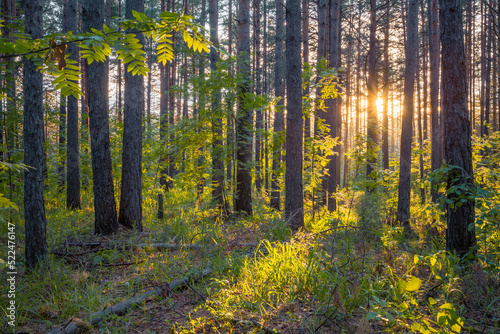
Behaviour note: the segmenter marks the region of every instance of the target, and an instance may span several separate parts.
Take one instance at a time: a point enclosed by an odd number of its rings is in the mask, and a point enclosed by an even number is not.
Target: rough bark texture
[[[431,170],[434,171],[440,167],[442,160],[440,152],[441,140],[440,120],[438,106],[439,108],[439,70],[440,56],[439,52],[440,46],[439,31],[438,0],[429,0],[429,47],[430,69],[430,102],[431,124]],[[431,184],[431,196],[433,202],[437,202],[438,195],[436,190],[434,188],[434,184]]]
[[[283,5],[282,0],[278,0],[276,3],[276,11],[277,15],[276,22],[276,36],[275,59],[275,96],[278,100],[276,107],[274,121],[273,155],[271,187],[271,193],[270,206],[274,209],[279,211],[281,206],[279,181],[280,175],[279,171],[281,164],[281,151],[283,145],[280,134],[284,129],[284,119],[283,108],[284,104],[283,97],[283,25],[284,21],[283,16]]]
[[[389,41],[390,19],[390,7],[391,6],[387,5],[386,10],[385,24],[384,31],[384,67],[383,79],[384,83],[383,92],[383,117],[382,140],[383,169],[389,169],[389,120],[388,116],[389,102]]]
[[[142,231],[142,118],[144,110],[144,87],[143,76],[139,75],[133,75],[132,72],[125,71],[125,98],[123,120],[122,172],[121,189],[119,216],[119,223],[128,228],[134,228]],[[126,0],[126,19],[133,19],[132,11],[144,12],[144,0]],[[144,39],[142,33],[137,33],[136,36],[139,40],[139,43],[144,44]]]
[[[410,0],[408,9],[407,28],[407,34],[405,54],[404,93],[404,104],[402,120],[401,145],[400,146],[400,169],[398,195],[398,204],[397,219],[406,227],[409,222],[410,216],[411,176],[411,148],[413,133],[414,103],[414,98],[415,74],[417,65],[418,35],[418,0]]]
[[[162,145],[166,145],[167,136],[166,135],[168,124],[168,105],[167,92],[169,88],[169,75],[170,73],[168,64],[164,65],[160,63],[159,65],[160,71],[160,111],[159,134],[159,138]],[[165,165],[167,160],[163,154],[160,158],[160,186],[165,192],[167,189],[168,167]],[[158,206],[157,217],[162,220],[164,216],[163,193],[161,191],[158,195]],[[165,0],[161,0],[160,6],[161,12],[165,12]]]
[[[75,97],[71,95],[67,97],[67,170],[66,179],[67,184],[66,195],[66,204],[68,209],[76,209],[81,207],[80,196],[80,181],[79,160],[79,156],[78,101]],[[75,32],[77,29],[77,0],[68,0],[66,4],[64,14],[66,17],[67,31],[71,31]],[[69,59],[76,61],[78,60],[77,49],[76,45],[72,43],[68,45],[66,52],[69,53]]]
[[[442,69],[443,89],[442,102],[443,112],[444,158],[449,165],[458,166],[449,176],[448,188],[460,184],[470,189],[474,186],[472,162],[472,153],[470,131],[470,122],[467,107],[467,90],[465,57],[463,35],[461,0],[439,0],[440,11],[442,54]],[[446,204],[447,218],[446,249],[456,253],[461,256],[465,255],[475,243],[474,210],[474,200],[468,200],[460,207],[451,208]],[[458,195],[451,194],[447,197],[453,201],[457,200]]]
[[[234,204],[236,212],[245,212],[250,215],[252,214],[251,179],[250,168],[249,164],[252,158],[251,142],[252,136],[252,112],[249,108],[245,100],[244,95],[250,91],[250,82],[251,78],[250,67],[250,24],[249,22],[250,0],[239,0],[238,13],[237,43],[238,61],[238,71],[240,78],[238,100],[238,110],[236,120],[237,156],[236,196]]]
[[[254,14],[255,19],[254,22],[255,57],[255,94],[259,97],[262,93],[262,72],[260,63],[261,61],[261,40],[260,31],[261,27],[260,0],[253,0]],[[255,121],[256,125],[255,140],[255,183],[258,194],[262,189],[262,163],[263,157],[262,153],[263,141],[262,131],[264,126],[263,119],[263,112],[262,108],[257,108],[256,111]]]
[[[301,15],[300,0],[286,0],[286,49],[285,53],[287,69],[286,73],[287,105],[287,117],[286,142],[285,201],[285,218],[288,222],[290,228],[295,231],[304,226],[303,211],[302,156],[303,121],[302,112],[302,95],[301,40]]]
[[[58,165],[57,169],[58,179],[58,190],[61,191],[64,189],[65,183],[65,166],[66,164],[64,150],[66,142],[66,103],[67,99],[61,95],[60,99],[59,112],[59,127],[58,150]]]
[[[329,59],[331,68],[340,68],[340,61],[339,52],[341,47],[339,38],[340,32],[340,0],[332,0],[330,4],[331,8],[330,23],[330,55]],[[332,155],[328,164],[328,171],[329,175],[327,181],[327,200],[328,210],[331,212],[335,211],[337,206],[335,196],[339,182],[338,173],[338,161],[340,158],[340,145],[336,145],[335,149],[336,154]],[[340,105],[339,97],[325,101],[327,108],[326,121],[330,128],[330,138],[336,138],[341,136],[339,129],[341,120]]]
[[[25,251],[26,265],[31,268],[47,256],[46,228],[47,224],[44,205],[42,168],[43,168],[43,87],[43,78],[41,73],[37,71],[36,66],[31,60],[24,59],[24,163],[30,167],[25,173],[24,180],[24,202],[26,246]],[[41,0],[25,1],[25,32],[35,39],[43,37],[43,22],[42,15],[43,11]]]
[[[212,201],[219,207],[225,207],[223,195],[224,183],[224,167],[222,157],[223,152],[222,143],[222,119],[220,110],[221,94],[220,90],[216,89],[212,94],[212,177]],[[216,0],[209,0],[209,12],[210,34],[210,41],[216,46],[218,46],[218,4]],[[210,68],[214,77],[217,70],[218,52],[215,48],[211,48],[210,53]]]
[[[302,59],[303,63],[309,63],[309,0],[302,0],[302,55],[303,53]],[[305,115],[304,128],[304,132],[305,140],[311,136],[310,114]],[[310,91],[309,84],[304,87],[303,94],[304,96],[308,96]]]
[[[367,144],[369,153],[369,157],[367,163],[367,178],[371,179],[375,178],[371,174],[373,170],[373,166],[376,162],[376,154],[375,149],[378,144],[377,126],[377,108],[376,104],[377,96],[377,85],[378,87],[376,69],[377,57],[376,48],[377,44],[376,37],[376,27],[377,23],[376,18],[376,0],[370,0],[371,9],[370,10],[370,32],[368,58],[368,81],[367,114]]]
[[[91,145],[93,178],[95,223],[95,233],[105,235],[114,233],[118,228],[112,171],[112,166],[110,146],[108,114],[105,108],[106,104],[107,94],[103,94],[106,90],[106,67],[104,63],[94,61],[92,64],[87,64],[87,83],[89,114],[89,122]],[[82,14],[83,30],[86,32],[91,31],[91,28],[102,29],[104,17],[104,0],[85,0],[82,5]]]

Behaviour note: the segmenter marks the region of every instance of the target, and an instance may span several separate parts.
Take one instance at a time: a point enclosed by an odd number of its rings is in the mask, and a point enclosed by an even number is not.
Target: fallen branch
[[[100,311],[96,312],[85,318],[85,321],[92,325],[96,325],[112,314],[120,316],[126,313],[131,307],[139,305],[143,303],[151,297],[163,295],[164,291],[161,287],[157,287],[142,294],[109,307],[107,307]],[[196,275],[187,277],[173,281],[169,285],[170,290],[185,286],[189,283],[191,279],[200,279],[212,274],[212,269],[206,269]],[[70,334],[78,332],[79,328],[77,324],[69,322],[66,326],[60,326],[47,333],[49,334]]]
[[[253,319],[250,319],[250,320],[255,327],[262,329],[265,333],[272,334],[279,334],[281,333],[277,331],[270,328],[264,326],[260,323],[257,321]]]
[[[118,250],[126,250],[138,248],[154,248],[159,250],[172,249],[194,249],[213,248],[229,246],[255,247],[259,244],[256,243],[240,243],[235,245],[231,244],[217,244],[211,245],[189,244],[174,244],[156,243],[150,244],[144,243],[133,245],[122,244],[90,243],[68,243],[66,244],[71,246],[90,247],[95,247],[92,249],[84,252],[76,253],[66,253],[54,251],[50,253],[52,254],[62,256],[78,256],[103,250],[117,249]]]

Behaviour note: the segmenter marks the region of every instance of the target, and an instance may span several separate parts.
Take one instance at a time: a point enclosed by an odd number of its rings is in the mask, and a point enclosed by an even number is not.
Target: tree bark
[[[59,114],[59,127],[58,150],[58,165],[57,169],[58,179],[58,191],[63,191],[65,184],[66,171],[65,173],[66,165],[65,152],[64,152],[66,141],[66,125],[67,121],[66,108],[67,99],[61,95],[60,97]]]
[[[384,71],[383,78],[384,82],[383,93],[383,118],[382,141],[383,168],[387,170],[389,169],[389,121],[388,117],[389,101],[389,46],[390,14],[390,6],[388,2],[386,5],[386,14],[384,32]]]
[[[254,10],[255,15],[254,28],[255,52],[255,94],[259,97],[262,93],[262,72],[260,63],[261,61],[261,40],[260,31],[261,27],[260,0],[253,0]],[[256,121],[255,144],[255,183],[258,194],[262,189],[262,157],[263,137],[262,133],[263,127],[263,111],[261,107],[256,108]]]
[[[282,0],[278,0],[276,3],[276,36],[275,59],[275,97],[277,100],[276,109],[275,107],[273,148],[272,146],[273,155],[271,189],[271,193],[270,206],[279,212],[281,204],[279,181],[281,174],[279,171],[281,166],[281,153],[283,144],[281,138],[281,134],[284,129],[284,113],[283,109],[284,105],[283,96],[283,5]]]
[[[463,39],[462,10],[460,0],[440,0],[440,18],[441,26],[443,97],[444,158],[450,166],[457,166],[448,176],[448,189],[453,186],[462,185],[469,191],[474,187],[470,123],[467,107],[467,90],[465,58]],[[474,205],[474,200],[466,199],[460,207],[450,207],[447,201],[445,205],[447,219],[446,250],[456,252],[461,257],[468,253],[475,244]],[[448,194],[448,199],[455,203],[460,199],[455,193]]]
[[[287,105],[286,130],[286,160],[285,183],[285,217],[291,230],[295,231],[304,226],[302,170],[303,157],[302,150],[303,128],[302,105],[302,79],[301,56],[301,15],[300,0],[286,0],[286,49],[285,53],[287,70],[286,73]]]
[[[410,212],[411,186],[411,148],[413,133],[414,103],[414,96],[415,74],[417,65],[418,35],[418,0],[410,0],[408,10],[407,27],[407,38],[405,56],[404,93],[404,106],[402,120],[402,125],[400,155],[400,166],[397,219],[406,227],[409,226]]]
[[[43,178],[42,173],[44,156],[43,143],[43,75],[37,71],[37,67],[32,61],[25,58],[24,63],[24,163],[30,167],[24,174],[24,208],[26,245],[25,252],[27,268],[34,268],[39,261],[45,260],[47,254],[46,228],[47,222],[45,214],[43,188]],[[41,0],[25,1],[25,32],[34,39],[43,38],[43,10]]]
[[[107,95],[102,93],[106,90],[106,80],[105,63],[95,61],[91,64],[87,64],[87,81],[89,116],[89,126],[90,130],[94,192],[95,230],[96,234],[108,235],[116,232],[118,225],[116,213],[116,205],[114,195],[114,187],[112,173],[112,166],[109,133],[109,127],[108,114],[106,108],[105,110]],[[98,29],[102,29],[104,18],[103,14],[104,10],[104,0],[85,0],[82,5],[82,10],[83,32],[90,32],[91,28]]]
[[[368,59],[368,80],[367,125],[367,143],[368,157],[366,174],[368,179],[374,180],[375,178],[373,166],[376,164],[376,148],[378,144],[378,122],[376,101],[378,93],[377,88],[378,83],[376,69],[377,56],[376,49],[377,45],[376,34],[376,27],[377,23],[376,18],[376,0],[370,0],[370,31]],[[368,191],[372,191],[372,187],[369,187]]]
[[[234,206],[236,212],[244,212],[250,215],[252,214],[251,177],[249,164],[252,159],[251,141],[252,135],[252,112],[245,99],[245,95],[250,92],[250,82],[251,78],[250,67],[250,31],[249,27],[250,15],[250,0],[239,0],[238,15],[237,44],[238,60],[238,72],[241,78],[238,87],[238,111],[236,119],[237,158],[236,195]]]
[[[440,47],[438,13],[438,0],[429,0],[428,6],[429,18],[429,47],[430,69],[430,102],[431,124],[431,170],[434,171],[440,167],[442,161],[440,149],[441,143],[441,131],[439,111],[439,73],[440,55],[439,53]],[[431,194],[432,200],[435,204],[438,199],[438,194],[436,189],[435,191],[435,184],[431,184]]]
[[[79,158],[79,132],[78,109],[78,101],[75,96],[71,95],[67,97],[67,171],[66,176],[67,180],[66,197],[66,206],[70,209],[76,209],[81,207],[80,196],[80,181]],[[65,7],[64,15],[67,17],[65,21],[67,25],[67,31],[77,32],[77,0],[68,0]],[[78,61],[77,47],[73,43],[68,45],[66,52],[69,54],[69,59],[76,61]]]
[[[142,75],[134,75],[128,71],[125,74],[125,94],[122,157],[122,168],[121,191],[119,217],[119,223],[125,227],[130,229],[134,228],[142,232],[142,127],[142,120],[144,109],[144,84]],[[133,19],[132,11],[144,12],[144,0],[127,0],[125,19]],[[142,33],[137,33],[136,37],[143,46],[144,40]]]
[[[330,53],[329,57],[330,63],[330,67],[337,69],[340,67],[340,62],[339,51],[341,46],[338,38],[340,33],[340,0],[332,0],[330,3],[330,22],[329,37]],[[337,145],[334,150],[336,154],[329,156],[327,186],[327,200],[328,210],[331,212],[335,211],[337,206],[336,203],[335,195],[339,181],[337,172],[338,166],[337,162],[340,157],[340,145]],[[324,103],[327,107],[326,116],[326,122],[329,126],[330,130],[330,137],[335,139],[342,136],[339,130],[339,124],[341,121],[341,116],[339,104],[339,99],[338,97],[334,99],[329,99]]]
[[[224,168],[222,156],[223,151],[222,144],[222,120],[220,108],[221,98],[221,93],[219,88],[215,88],[215,91],[212,92],[212,201],[220,208],[224,208],[226,207],[223,196],[224,182]],[[216,0],[209,0],[210,41],[214,46],[218,46],[218,4]],[[218,52],[213,46],[210,51],[210,66],[213,78],[215,78],[217,69],[218,56]]]

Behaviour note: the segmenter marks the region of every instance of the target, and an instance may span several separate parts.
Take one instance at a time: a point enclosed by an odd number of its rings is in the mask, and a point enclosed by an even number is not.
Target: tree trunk
[[[212,201],[220,208],[224,208],[226,207],[223,196],[224,182],[224,168],[222,156],[223,149],[222,146],[222,119],[220,110],[221,94],[220,90],[217,87],[216,90],[212,92],[212,188]],[[218,4],[216,0],[209,0],[210,41],[214,46],[218,47]],[[210,66],[213,78],[216,74],[218,58],[218,53],[215,48],[211,48],[210,53]]]
[[[341,47],[339,39],[340,31],[340,4],[341,6],[340,0],[332,0],[330,4],[331,8],[329,36],[330,36],[330,65],[332,68],[339,69],[340,65],[340,61],[339,52]],[[330,159],[328,166],[329,175],[327,181],[327,201],[328,209],[331,213],[336,210],[337,205],[335,197],[339,181],[338,176],[338,161],[340,158],[340,145],[337,145],[334,150],[337,153],[329,157]],[[334,99],[329,99],[324,103],[327,107],[326,122],[330,127],[330,137],[335,139],[342,136],[339,130],[339,123],[341,123],[340,101],[339,97]],[[340,72],[338,74],[340,77]]]
[[[249,164],[252,159],[251,141],[252,139],[252,111],[245,100],[244,95],[250,92],[250,81],[251,77],[250,68],[250,34],[249,23],[250,17],[249,13],[250,9],[250,0],[239,0],[238,15],[237,45],[238,59],[238,71],[241,78],[238,89],[238,111],[236,119],[237,159],[237,165],[235,211],[240,212],[245,212],[250,216],[252,213],[251,180],[250,168]]]
[[[170,72],[168,63],[165,65],[159,63],[160,71],[160,110],[159,133],[160,142],[162,146],[166,146],[168,119],[168,98],[167,92],[169,89],[169,76]],[[167,189],[168,166],[165,165],[168,159],[167,160],[163,154],[160,158],[160,187],[162,191],[166,191]],[[158,207],[157,216],[160,220],[164,218],[163,192],[158,193]],[[161,0],[161,12],[165,12],[165,0]]]
[[[253,0],[254,11],[255,15],[254,28],[255,52],[255,94],[259,97],[262,93],[262,89],[261,84],[262,74],[260,62],[261,62],[261,44],[260,27],[261,23],[260,10],[260,0]],[[263,111],[261,107],[256,108],[256,121],[255,144],[255,181],[257,192],[260,193],[262,189],[262,149],[263,145],[262,141],[263,137],[262,135],[263,125]]]
[[[37,71],[37,67],[32,60],[24,59],[24,163],[30,167],[24,174],[24,206],[26,249],[25,247],[26,264],[28,268],[33,268],[40,261],[46,258],[47,254],[46,228],[47,222],[45,214],[43,188],[43,179],[42,172],[44,159],[43,140],[43,75]],[[25,33],[36,39],[43,37],[43,8],[40,0],[25,1]]]
[[[377,56],[376,49],[377,45],[376,34],[376,27],[377,23],[376,18],[376,0],[370,0],[371,9],[370,10],[370,39],[368,57],[368,86],[367,119],[367,146],[368,154],[367,169],[366,174],[368,179],[375,180],[374,166],[376,163],[376,148],[378,144],[378,128],[377,121],[378,123],[376,100],[377,102],[377,75],[376,70]],[[372,191],[372,187],[369,187],[368,191]]]
[[[287,70],[286,73],[287,104],[286,131],[286,160],[285,183],[285,217],[291,230],[295,231],[304,226],[302,170],[302,150],[303,128],[302,105],[302,93],[301,42],[301,15],[300,0],[286,0],[286,7],[287,11],[286,20],[286,49],[285,53]]]
[[[78,101],[73,95],[67,96],[67,145],[66,149],[67,153],[67,171],[66,176],[67,180],[66,199],[66,206],[70,209],[76,209],[81,207],[80,196],[80,182],[79,159],[79,132],[78,109]],[[67,17],[65,21],[67,25],[66,31],[77,31],[77,0],[68,0],[65,7],[64,15]],[[76,62],[78,61],[77,47],[73,43],[68,45],[66,53],[70,54],[68,58]]]
[[[418,35],[418,0],[410,0],[408,10],[407,27],[407,39],[405,51],[404,97],[404,106],[402,120],[402,125],[400,155],[400,166],[397,219],[406,227],[409,226],[410,212],[411,184],[411,149],[413,128],[414,108],[414,96],[415,74],[417,65]]]
[[[309,64],[309,0],[302,0],[302,53],[303,55],[302,60],[304,64]],[[311,116],[309,111],[305,116],[304,127],[304,137],[305,135],[304,141],[307,141],[311,135],[310,122]],[[303,96],[309,96],[309,83],[304,88],[303,92]]]
[[[87,64],[87,83],[89,111],[89,122],[91,142],[92,163],[94,190],[95,234],[109,235],[117,231],[118,225],[116,213],[116,205],[114,195],[114,187],[112,173],[112,167],[109,132],[108,114],[106,108],[105,110],[107,95],[103,93],[105,89],[106,68],[104,63],[94,61],[92,64]],[[102,29],[104,18],[104,0],[86,0],[82,5],[82,10],[83,32],[90,32],[91,28],[98,29]]]
[[[144,84],[142,75],[134,75],[128,71],[125,74],[125,94],[123,134],[121,194],[120,200],[119,223],[125,227],[130,229],[134,228],[140,231],[143,229],[142,224],[142,120],[144,109]],[[127,0],[125,19],[133,19],[132,11],[144,12],[144,0]],[[144,40],[142,33],[137,33],[136,37],[143,46]]]
[[[429,16],[429,47],[430,69],[430,102],[431,124],[431,170],[434,171],[440,167],[442,161],[440,151],[441,139],[439,109],[439,70],[440,56],[439,52],[440,48],[438,14],[438,0],[429,0],[428,6]],[[431,184],[431,194],[432,200],[435,204],[438,199],[438,195],[437,190],[434,189],[435,184]]]
[[[282,0],[278,0],[276,3],[276,36],[275,59],[275,98],[278,100],[276,105],[274,121],[273,154],[271,189],[271,193],[270,206],[274,209],[278,211],[280,210],[280,194],[279,179],[282,175],[279,171],[281,166],[281,153],[283,144],[280,135],[284,129],[284,113],[283,109],[284,105],[283,96],[283,27],[283,4]]]
[[[383,118],[382,141],[383,168],[387,170],[389,169],[389,129],[388,108],[389,110],[389,46],[390,6],[388,2],[386,5],[385,21],[386,19],[384,30],[384,71],[383,78],[384,82],[383,93]]]
[[[66,101],[67,99],[61,95],[60,97],[59,114],[59,127],[58,150],[58,165],[57,169],[58,179],[58,192],[64,190],[66,173],[65,172],[66,162],[64,148],[65,150],[66,138]]]
[[[444,158],[449,165],[457,166],[453,171],[449,173],[448,188],[459,185],[464,186],[469,192],[474,187],[470,123],[467,107],[467,92],[466,71],[463,38],[462,11],[460,0],[439,0],[440,11],[442,55],[443,100]],[[474,201],[466,199],[460,207],[452,207],[446,202],[445,206],[447,217],[446,250],[456,252],[461,257],[468,253],[475,244]],[[454,192],[447,196],[453,203],[457,203],[460,199]]]

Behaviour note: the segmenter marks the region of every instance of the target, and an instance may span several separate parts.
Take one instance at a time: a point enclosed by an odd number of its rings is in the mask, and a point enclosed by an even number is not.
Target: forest
[[[0,5],[0,303],[0,333],[500,333],[500,0],[1,0]]]

